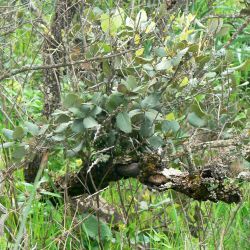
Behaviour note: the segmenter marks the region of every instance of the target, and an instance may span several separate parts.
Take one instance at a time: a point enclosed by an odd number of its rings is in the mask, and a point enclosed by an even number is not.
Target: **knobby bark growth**
[[[90,169],[86,165],[76,174],[72,174],[58,178],[55,182],[55,186],[59,192],[63,193],[66,189],[70,197],[81,195],[85,193],[93,194],[108,186],[112,182],[118,181],[122,179],[131,178],[137,178],[141,183],[146,185],[149,189],[153,189],[161,192],[171,189],[182,193],[194,199],[201,201],[209,200],[214,202],[223,201],[227,203],[237,203],[241,201],[241,192],[239,187],[229,178],[228,173],[219,166],[212,166],[208,165],[204,169],[198,170],[191,174],[187,171],[182,171],[167,167],[162,160],[157,154],[143,154],[140,159],[131,159],[131,162],[122,163],[122,162],[109,161],[105,163],[97,164]],[[44,184],[44,188],[50,189],[52,188]],[[250,175],[248,171],[248,178]]]

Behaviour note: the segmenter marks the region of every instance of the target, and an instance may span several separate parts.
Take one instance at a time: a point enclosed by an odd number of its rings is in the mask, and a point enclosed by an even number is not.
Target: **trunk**
[[[55,8],[55,14],[51,26],[51,32],[47,34],[44,34],[43,57],[43,61],[45,65],[51,65],[52,67],[48,69],[44,69],[43,73],[44,77],[44,82],[42,87],[44,95],[44,108],[43,113],[46,117],[48,119],[55,110],[60,106],[61,98],[60,72],[60,68],[53,68],[53,65],[62,62],[65,58],[65,52],[63,42],[63,38],[62,34],[69,26],[76,11],[76,5],[73,0],[64,0],[62,1],[57,1]],[[24,172],[25,180],[28,182],[33,182],[37,174],[42,157],[42,152],[35,154],[33,159],[28,165]]]

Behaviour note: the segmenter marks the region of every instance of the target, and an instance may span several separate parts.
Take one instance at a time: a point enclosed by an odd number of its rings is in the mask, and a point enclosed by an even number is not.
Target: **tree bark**
[[[58,191],[62,194],[66,188],[67,189],[68,195],[72,197],[84,194],[85,193],[93,194],[108,186],[110,182],[117,181],[131,177],[136,178],[150,189],[157,190],[161,192],[171,189],[182,193],[196,200],[203,201],[209,200],[215,202],[222,201],[226,203],[237,203],[241,201],[241,192],[238,186],[229,181],[230,179],[226,176],[225,172],[221,170],[220,166],[208,166],[202,170],[197,171],[191,174],[187,172],[183,172],[179,170],[171,168],[166,168],[157,155],[143,155],[141,161],[128,163],[124,165],[120,163],[108,162],[96,165],[90,169],[85,165],[79,172],[79,173],[61,177],[56,180],[54,184]],[[50,189],[50,187],[45,185],[44,189]]]
[[[62,61],[65,57],[65,52],[63,42],[63,31],[68,28],[71,22],[76,11],[76,6],[74,0],[57,0],[55,7],[55,13],[51,24],[51,28],[49,34],[44,34],[43,57],[43,61],[44,65],[53,65]],[[44,106],[43,113],[46,117],[48,119],[51,115],[60,105],[61,101],[60,68],[55,68],[51,67],[43,70],[44,81],[42,87],[44,95]],[[35,154],[32,161],[28,164],[26,169],[24,171],[25,180],[28,182],[33,182],[37,174],[42,157],[43,154],[41,152]]]
[[[64,49],[62,32],[69,27],[76,10],[76,8],[74,5],[74,1],[70,0],[64,0],[62,1],[57,1],[55,9],[55,14],[51,26],[51,35],[45,34],[45,40],[43,48],[43,59],[45,65],[53,65],[62,61],[65,57],[65,53]],[[60,70],[56,68],[52,68],[50,69],[44,69],[43,73],[44,77],[43,91],[44,93],[44,114],[48,119],[52,113],[59,107],[61,100]]]

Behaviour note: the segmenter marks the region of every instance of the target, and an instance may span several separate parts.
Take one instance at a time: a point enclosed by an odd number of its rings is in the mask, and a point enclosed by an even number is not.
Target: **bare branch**
[[[134,49],[133,49],[122,51],[118,53],[107,55],[94,57],[89,59],[79,60],[68,63],[62,63],[46,65],[28,66],[24,66],[19,69],[13,70],[5,73],[0,77],[0,81],[4,80],[5,79],[16,75],[22,73],[29,71],[33,71],[49,69],[55,69],[59,68],[68,67],[75,65],[92,62],[102,60],[108,59],[119,56],[124,55],[130,52],[132,52],[138,49],[138,48]]]

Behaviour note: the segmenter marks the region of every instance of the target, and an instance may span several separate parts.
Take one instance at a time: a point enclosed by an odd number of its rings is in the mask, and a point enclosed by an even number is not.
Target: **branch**
[[[227,203],[237,203],[241,201],[241,193],[238,187],[228,182],[226,176],[223,175],[219,168],[211,167],[197,172],[191,176],[188,172],[184,172],[172,168],[168,169],[164,169],[162,172],[157,175],[152,176],[148,177],[147,186],[155,189],[159,191],[164,191],[170,189],[180,192],[196,200],[203,201],[209,200],[214,202],[223,201]]]
[[[250,17],[247,17],[245,21],[232,36],[229,41],[225,44],[223,48],[226,49],[230,48],[229,47],[241,32],[247,27],[250,22]]]
[[[79,60],[68,63],[62,63],[45,65],[29,66],[24,66],[19,69],[16,69],[5,73],[1,76],[0,77],[0,81],[1,81],[12,76],[29,71],[43,70],[48,69],[53,69],[72,66],[74,65],[92,62],[100,60],[110,59],[111,58],[129,53],[130,52],[132,52],[138,49],[139,48],[133,49],[122,51],[118,53],[107,55],[94,57],[89,59]]]
[[[245,145],[243,143],[244,140],[247,140],[248,136],[243,134],[239,136],[232,139],[222,140],[218,140],[201,142],[197,143],[198,142],[188,144],[187,142],[185,147],[189,147],[192,152],[195,152],[203,150],[212,149],[221,149],[225,148],[227,149],[239,147],[241,148],[241,152],[240,153],[243,158],[249,158],[250,154],[250,145],[249,143]],[[185,151],[181,151],[176,153],[169,156],[168,157],[170,160],[179,158],[184,156],[188,153]],[[234,158],[239,156],[233,155],[232,154],[231,158]],[[228,159],[223,160],[223,158],[222,160],[227,162]],[[221,158],[224,156],[219,157]]]
[[[247,16],[247,14],[243,14],[239,13],[240,14],[228,15],[214,15],[204,16],[206,17],[202,18],[202,21],[208,19],[221,18],[226,19],[224,18],[229,18],[233,19],[238,18],[246,18]]]
[[[192,174],[171,168],[166,168],[158,155],[148,155],[146,154],[141,156],[141,160],[137,162],[132,162],[125,165],[120,163],[108,162],[94,166],[89,173],[87,166],[83,167],[78,174],[67,175],[67,177],[61,177],[54,182],[56,189],[62,194],[67,188],[68,195],[72,197],[86,193],[94,193],[108,186],[110,182],[117,181],[131,177],[136,178],[150,189],[154,189],[162,192],[171,189],[184,194],[194,199],[201,201],[209,200],[215,202],[222,201],[228,203],[237,203],[241,201],[241,192],[237,185],[233,184],[232,182],[218,166],[208,166],[205,169],[197,171]],[[44,189],[51,189],[47,184]]]

